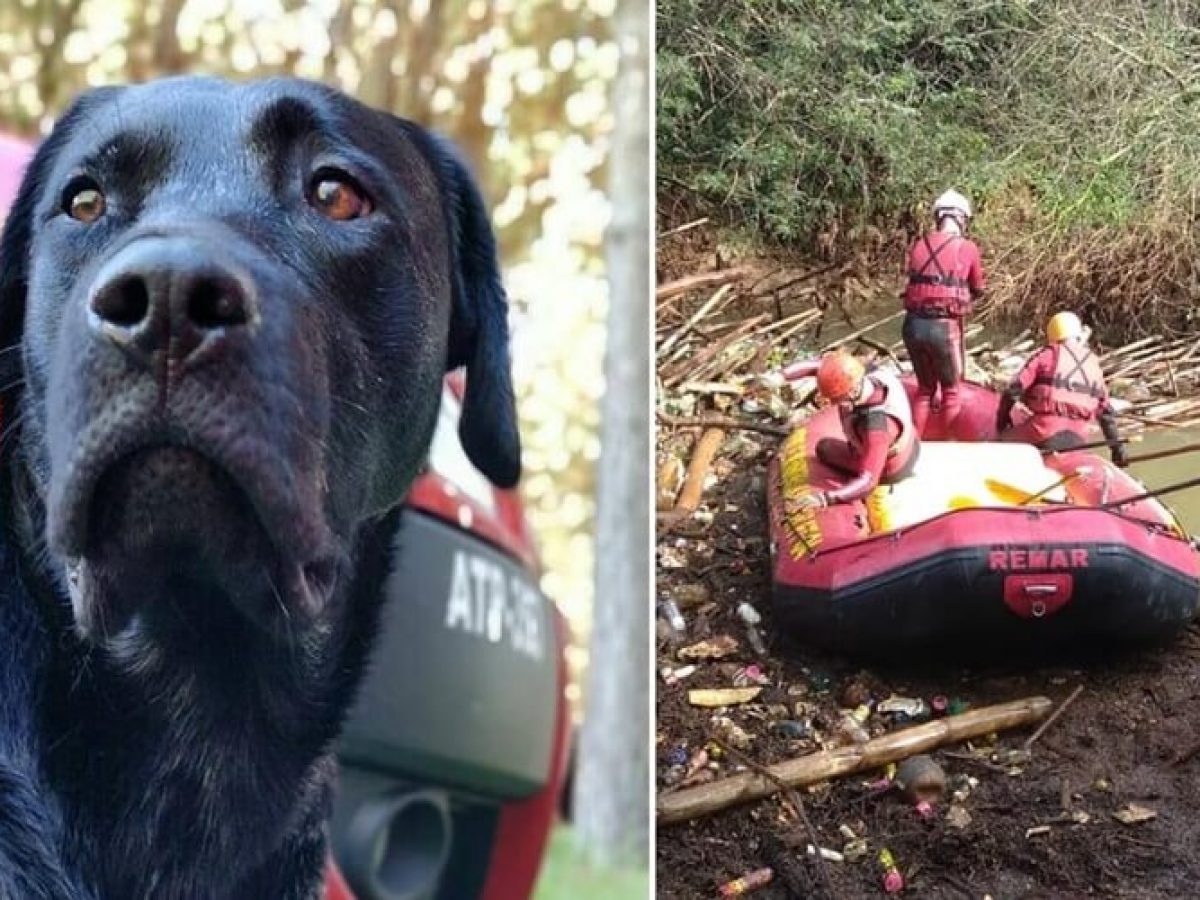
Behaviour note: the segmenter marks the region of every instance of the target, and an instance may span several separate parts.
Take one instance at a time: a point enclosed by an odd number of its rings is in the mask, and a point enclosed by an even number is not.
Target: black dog
[[[369,109],[330,89],[294,79],[243,85],[189,78],[89,93],[66,113],[33,159],[0,244],[0,360],[21,358],[20,378],[3,396],[3,544],[0,549],[4,684],[0,689],[0,895],[25,897],[168,898],[312,898],[320,891],[333,768],[329,752],[370,650],[400,502],[426,458],[446,370],[467,365],[461,437],[470,458],[499,486],[515,484],[520,460],[509,368],[506,307],[490,225],[471,176],[443,142],[411,123]]]

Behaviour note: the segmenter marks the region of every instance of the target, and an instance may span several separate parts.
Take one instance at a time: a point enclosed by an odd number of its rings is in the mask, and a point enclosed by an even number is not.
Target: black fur
[[[288,78],[237,86],[189,77],[87,94],[66,113],[34,158],[0,242],[0,361],[20,357],[19,377],[3,391],[3,541],[0,545],[0,717],[0,898],[313,898],[319,893],[334,772],[330,749],[370,653],[401,502],[429,447],[444,371],[466,364],[468,381],[460,436],[471,459],[498,484],[511,486],[519,477],[519,450],[509,370],[506,306],[492,234],[478,190],[452,148],[413,124],[370,110],[328,88]],[[309,182],[344,170],[372,201],[373,212],[354,221],[332,221],[315,211]],[[105,193],[105,214],[88,225],[62,213],[84,174]],[[139,296],[129,283],[153,297],[134,344],[122,320]],[[248,313],[244,319],[205,320],[213,290]]]

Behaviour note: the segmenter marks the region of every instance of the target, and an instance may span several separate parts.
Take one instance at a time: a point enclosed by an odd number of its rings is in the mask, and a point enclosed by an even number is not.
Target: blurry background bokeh
[[[456,140],[472,161],[494,214],[509,293],[513,304],[514,358],[527,466],[522,491],[543,552],[545,590],[558,602],[574,628],[573,668],[578,676],[585,661],[591,606],[593,496],[606,296],[602,239],[609,217],[604,166],[613,124],[608,95],[620,58],[609,28],[615,0],[0,0],[0,131],[38,138],[75,95],[91,86],[142,80],[175,73],[207,73],[236,79],[288,73],[328,82],[371,104],[436,128]]]

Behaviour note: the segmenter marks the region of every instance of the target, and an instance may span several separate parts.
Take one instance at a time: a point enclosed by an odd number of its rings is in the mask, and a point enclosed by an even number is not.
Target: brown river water
[[[1200,476],[1200,452],[1193,452],[1139,464],[1135,462],[1129,470],[1151,490]],[[1192,443],[1200,443],[1200,428],[1193,427],[1185,429],[1171,429],[1146,432],[1140,442],[1130,445],[1129,452],[1133,457],[1152,452],[1170,449]],[[1193,535],[1200,534],[1200,486],[1167,494],[1162,499],[1176,514],[1182,524]]]

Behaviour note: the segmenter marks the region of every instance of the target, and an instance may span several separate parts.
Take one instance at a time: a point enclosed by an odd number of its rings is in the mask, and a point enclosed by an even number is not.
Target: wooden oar
[[[951,510],[957,510],[971,508],[979,508],[984,505],[975,498],[964,495],[957,495],[949,498],[948,505]]]
[[[1093,442],[1087,443],[1074,447],[1054,449],[1048,448],[1041,448],[1039,452],[1043,455],[1051,455],[1057,453],[1065,453],[1109,447],[1111,442],[1107,440],[1099,440]],[[1127,438],[1123,438],[1116,442],[1120,444],[1128,444],[1141,442],[1144,437],[1140,434],[1136,434]]]
[[[1091,508],[1102,510],[1113,509],[1181,490],[1200,485],[1200,478],[1194,478],[1159,488],[1123,499],[1102,504]]]

